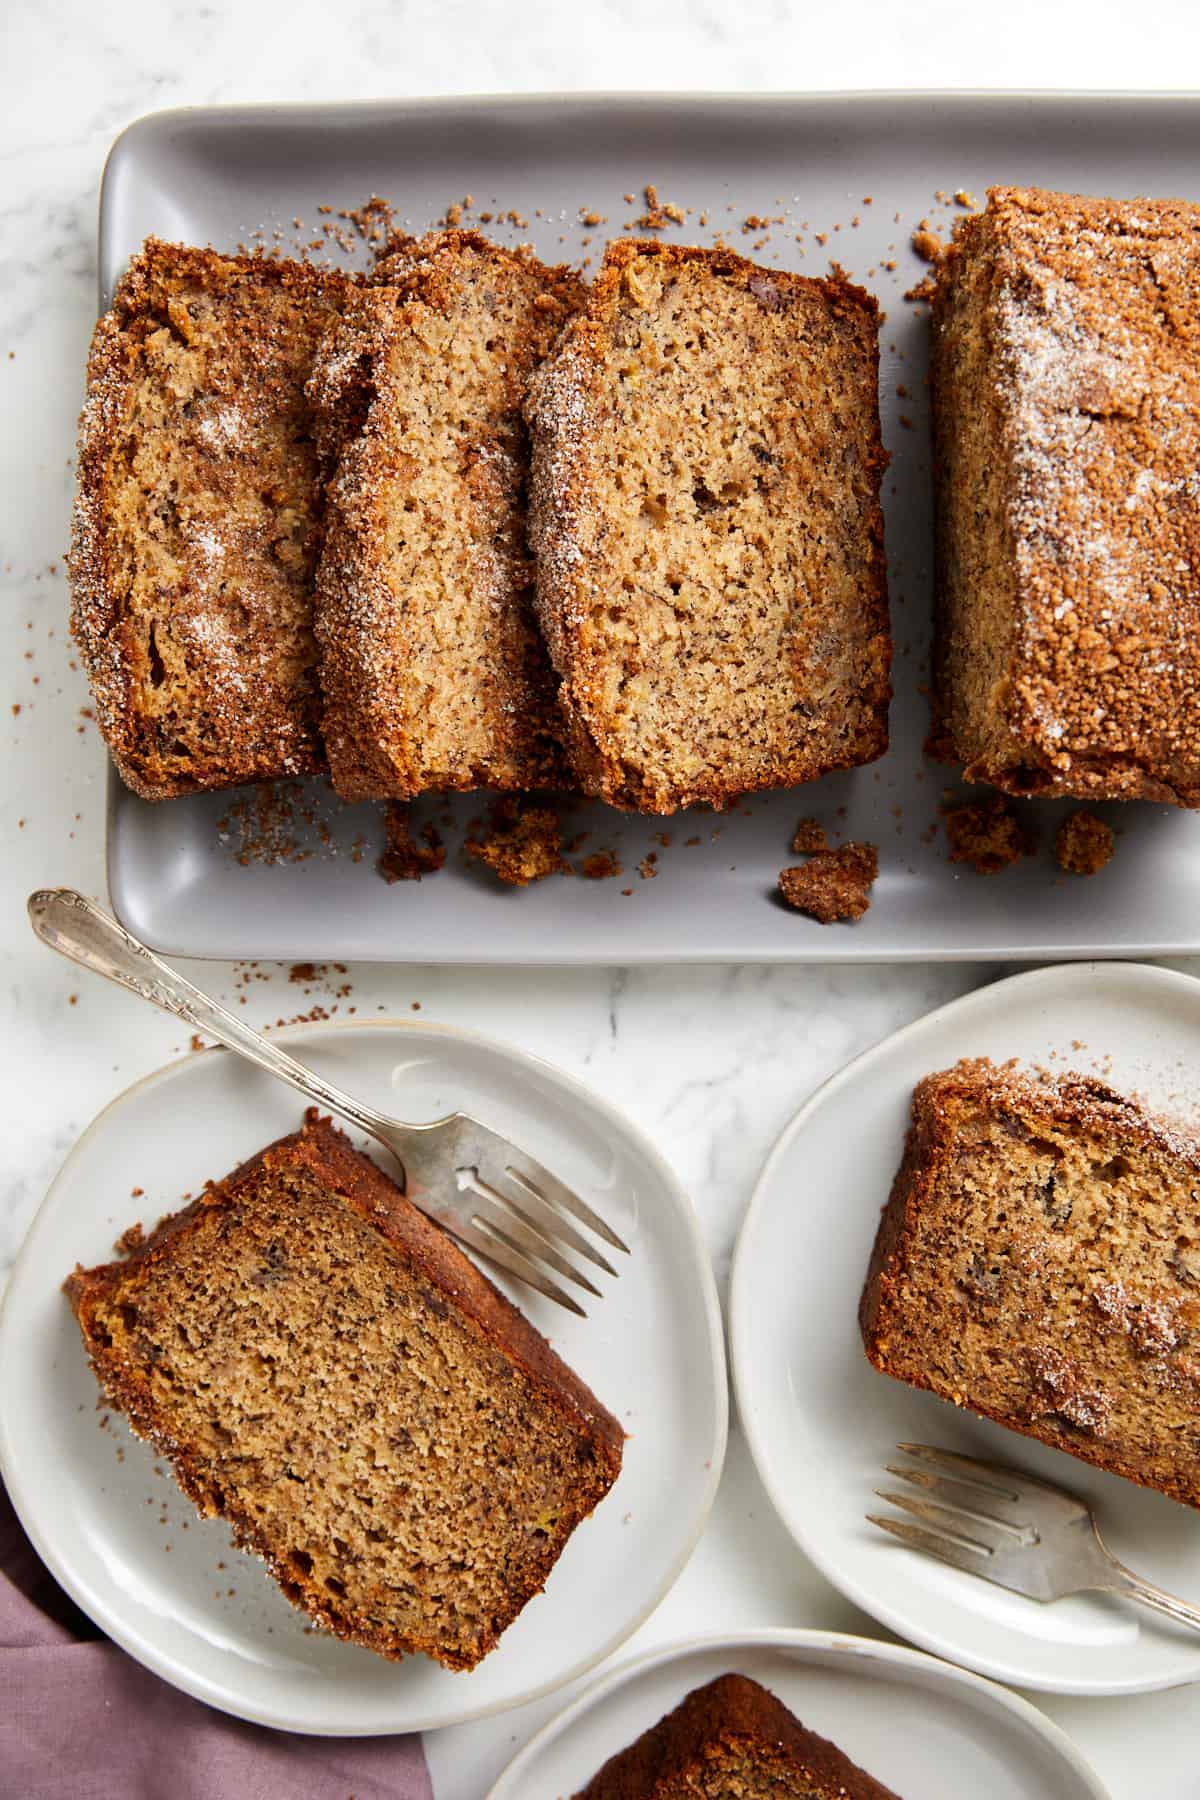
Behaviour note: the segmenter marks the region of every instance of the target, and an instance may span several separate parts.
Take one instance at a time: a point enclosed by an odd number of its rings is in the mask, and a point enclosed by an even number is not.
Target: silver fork
[[[28,898],[29,919],[38,938],[66,957],[177,1016],[353,1124],[391,1151],[401,1164],[407,1198],[457,1239],[581,1318],[585,1310],[554,1279],[555,1273],[599,1299],[602,1293],[566,1252],[615,1277],[613,1266],[576,1225],[580,1225],[618,1251],[628,1253],[628,1246],[578,1195],[532,1157],[476,1119],[458,1112],[428,1123],[405,1123],[367,1107],[325,1080],[208,997],[97,906],[73,890],[38,890]]]
[[[1043,1603],[1081,1592],[1099,1590],[1125,1594],[1184,1624],[1200,1630],[1200,1610],[1141,1579],[1108,1552],[1086,1502],[1074,1495],[1010,1467],[977,1460],[926,1445],[902,1442],[897,1448],[918,1466],[886,1465],[886,1471],[933,1498],[917,1498],[906,1492],[877,1489],[879,1497],[922,1521],[921,1526],[868,1513],[867,1520],[905,1543],[953,1566]]]

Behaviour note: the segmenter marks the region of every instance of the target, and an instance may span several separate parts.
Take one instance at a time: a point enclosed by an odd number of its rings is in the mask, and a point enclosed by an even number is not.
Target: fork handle
[[[391,1122],[328,1082],[203,993],[100,908],[72,889],[34,891],[28,902],[29,917],[36,936],[60,954],[180,1018],[299,1091],[316,1104],[339,1114],[377,1139]]]
[[[1166,1615],[1178,1623],[1200,1631],[1200,1609],[1185,1602],[1137,1576],[1109,1555],[1114,1579],[1108,1584],[1113,1591],[1125,1594]]]

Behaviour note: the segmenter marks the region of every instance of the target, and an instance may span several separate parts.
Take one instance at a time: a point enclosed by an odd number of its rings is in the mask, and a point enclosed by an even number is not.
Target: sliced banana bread
[[[766,1688],[748,1677],[730,1672],[690,1692],[675,1709],[604,1766],[574,1800],[898,1800],[897,1796],[852,1762],[832,1743],[809,1730]]]
[[[916,1088],[905,1154],[882,1218],[859,1313],[867,1355],[878,1369],[995,1421],[1193,1506],[1200,1503],[1200,1143],[1094,1080],[1074,1074],[1043,1080],[978,1060],[926,1078]]]
[[[316,345],[355,286],[348,277],[295,262],[217,253],[150,240],[131,264],[93,338],[79,439],[78,485],[69,562],[73,599],[72,628],[91,682],[101,729],[125,783],[149,799],[315,771],[323,767],[312,620],[317,474],[310,407],[304,391]]]
[[[526,788],[568,785],[553,675],[535,623],[525,525],[528,443],[522,412],[528,377],[582,297],[579,277],[465,231],[446,231],[421,240],[394,239],[366,289],[323,348],[309,391],[320,411],[322,453],[332,473],[316,610],[325,705],[324,730],[334,784],[343,798],[412,797],[427,789]]]
[[[878,310],[871,296],[842,278],[817,280],[759,267],[730,252],[626,240],[610,244],[586,305],[532,381],[527,411],[534,434],[532,526],[539,614],[557,671],[573,766],[585,791],[625,808],[664,813],[700,800],[721,806],[752,790],[793,784],[877,758],[886,749],[890,649],[879,489],[884,464],[878,412]]]
[[[110,1399],[165,1456],[200,1512],[225,1517],[242,1546],[261,1555],[288,1598],[332,1632],[392,1658],[420,1651],[457,1670],[475,1666],[544,1583],[575,1527],[603,1498],[621,1470],[623,1434],[618,1424],[527,1321],[346,1136],[310,1111],[301,1132],[275,1143],[160,1227],[127,1261],[76,1272],[67,1285],[93,1366]]]
[[[937,592],[935,751],[1010,793],[1148,799],[1200,807],[1200,209],[1184,202],[1092,199],[1033,189],[993,189],[985,212],[961,222],[936,275],[931,368],[936,458]]]

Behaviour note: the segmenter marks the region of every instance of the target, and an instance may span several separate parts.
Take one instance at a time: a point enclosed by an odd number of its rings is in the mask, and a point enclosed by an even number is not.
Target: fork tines
[[[995,1465],[926,1445],[903,1443],[898,1446],[917,1466],[888,1462],[886,1471],[930,1499],[891,1489],[875,1489],[877,1496],[922,1523],[914,1525],[900,1519],[868,1514],[868,1521],[908,1545],[961,1569],[986,1575],[988,1561],[998,1554],[1035,1548],[1040,1541],[1038,1532],[1023,1515],[1022,1496],[1012,1481],[1011,1473]]]
[[[475,1166],[458,1170],[458,1184],[477,1201],[468,1221],[455,1226],[459,1238],[579,1317],[586,1316],[581,1306],[552,1279],[557,1274],[598,1299],[603,1296],[591,1279],[564,1252],[571,1251],[614,1279],[619,1272],[564,1214],[568,1213],[614,1247],[629,1255],[628,1246],[590,1207],[548,1171],[527,1157],[520,1166],[513,1160],[505,1159],[502,1171],[489,1169],[490,1179]]]

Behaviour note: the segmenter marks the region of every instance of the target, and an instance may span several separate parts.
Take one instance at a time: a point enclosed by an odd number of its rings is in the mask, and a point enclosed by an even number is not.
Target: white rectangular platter
[[[284,853],[275,860],[252,843],[247,799],[217,794],[147,806],[111,780],[108,877],[122,920],[162,951],[199,956],[540,964],[681,961],[868,961],[1183,954],[1200,950],[1200,816],[1139,804],[1099,809],[1119,833],[1114,861],[1090,881],[1062,875],[1051,851],[1063,804],[1029,804],[1040,847],[1024,862],[990,878],[950,863],[937,807],[955,772],[924,759],[931,541],[926,365],[927,308],[903,297],[925,272],[909,241],[923,220],[945,237],[967,194],[980,203],[989,184],[1024,183],[1109,195],[1200,196],[1200,99],[1185,97],[879,94],[739,97],[571,96],[195,110],[148,116],[121,136],[105,170],[100,227],[101,303],[147,233],[229,249],[259,240],[295,252],[328,221],[380,194],[407,228],[424,229],[470,195],[465,222],[505,214],[482,226],[505,242],[529,241],[548,260],[599,260],[604,239],[636,228],[646,184],[686,216],[663,234],[682,243],[723,239],[759,261],[819,275],[834,258],[885,307],[880,373],[884,436],[893,460],[884,485],[895,657],[890,752],[875,766],[751,801],[723,817],[699,811],[667,819],[625,818],[597,805],[572,815],[567,830],[589,832],[579,854],[614,851],[623,875],[601,880],[552,878],[526,890],[506,890],[460,851],[465,824],[485,809],[475,795],[432,810],[449,818],[447,867],[433,878],[388,886],[374,872],[383,828],[376,808],[340,808],[323,782],[285,802],[286,823],[267,832]],[[772,896],[798,818],[815,814],[835,836],[877,843],[882,867],[870,911],[857,924],[823,927],[782,907]]]

